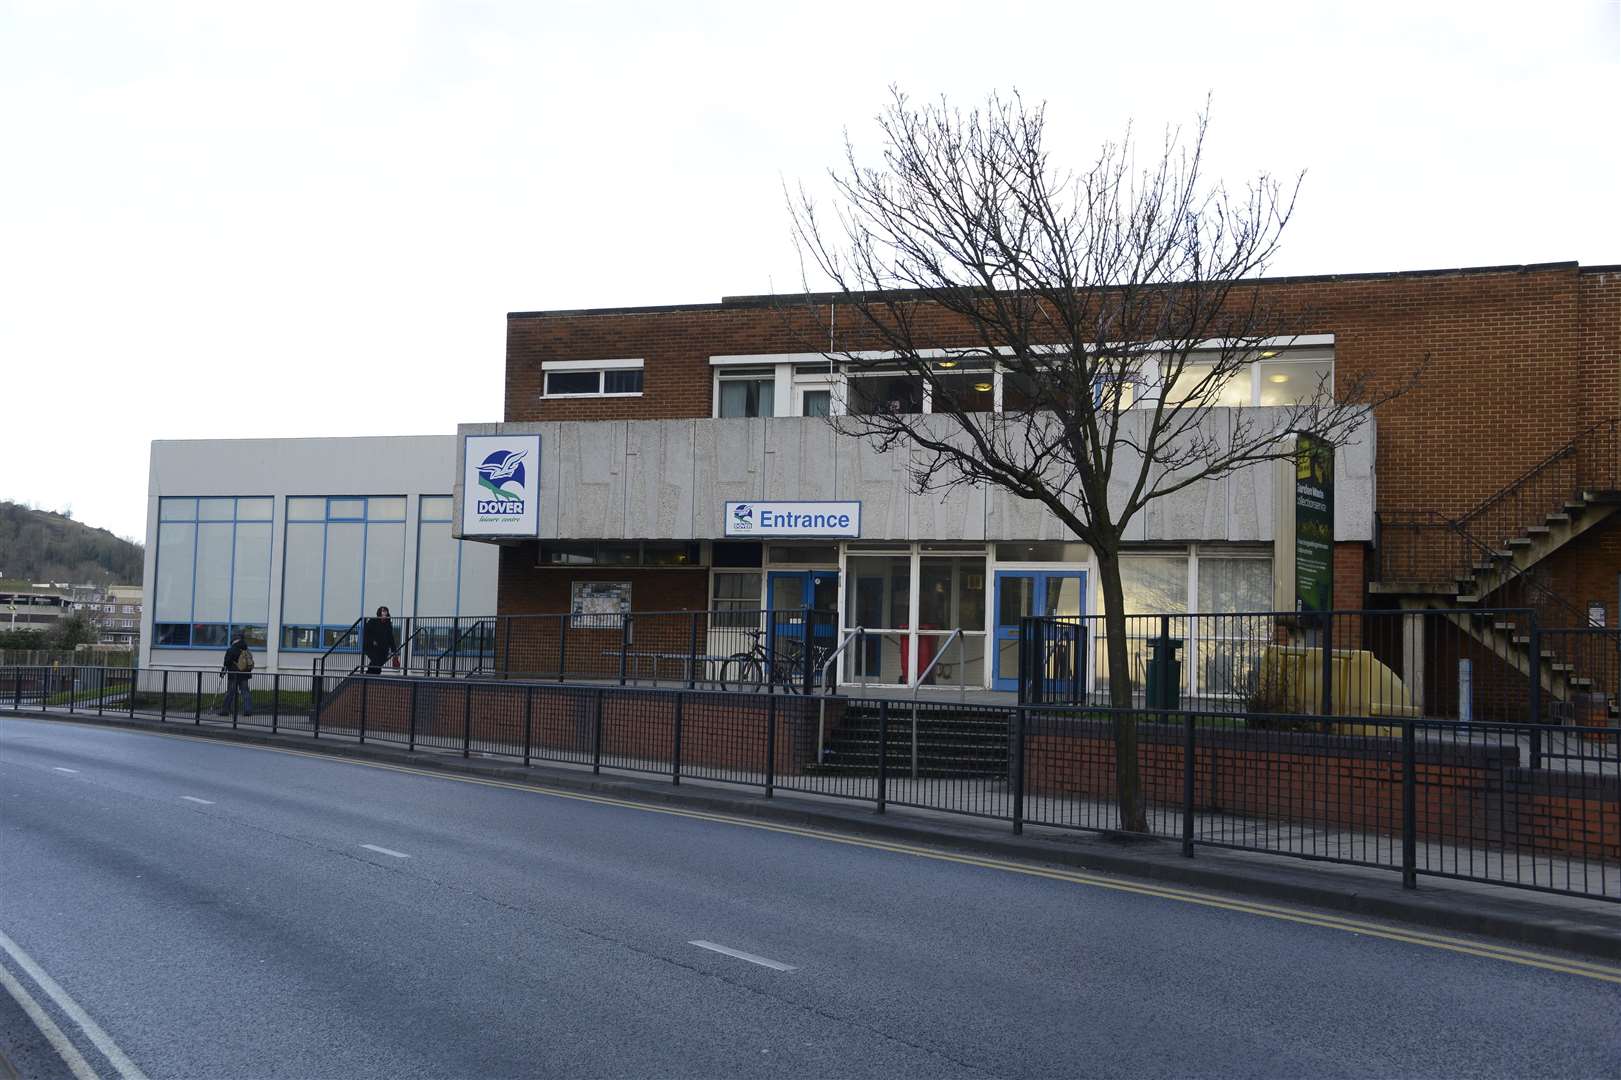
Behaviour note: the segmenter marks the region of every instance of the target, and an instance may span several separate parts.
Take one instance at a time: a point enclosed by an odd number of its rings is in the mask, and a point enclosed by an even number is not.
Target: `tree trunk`
[[[1128,832],[1147,832],[1146,817],[1142,801],[1137,748],[1137,724],[1133,710],[1133,698],[1129,662],[1126,618],[1118,552],[1097,550],[1100,585],[1104,601],[1106,645],[1116,753],[1117,801],[1121,829]]]

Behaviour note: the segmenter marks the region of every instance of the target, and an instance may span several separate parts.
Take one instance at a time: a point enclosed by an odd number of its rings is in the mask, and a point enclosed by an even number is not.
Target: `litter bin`
[[[1147,667],[1147,704],[1149,708],[1175,709],[1180,707],[1181,662],[1179,652],[1183,645],[1183,639],[1165,637],[1153,637],[1148,639],[1150,656]]]

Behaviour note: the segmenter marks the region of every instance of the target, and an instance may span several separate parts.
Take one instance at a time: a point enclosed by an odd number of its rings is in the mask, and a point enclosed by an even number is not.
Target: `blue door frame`
[[[993,688],[1000,691],[1018,691],[1017,648],[1009,650],[1010,654],[1004,662],[1004,643],[1016,643],[1020,636],[1020,627],[1016,617],[1012,622],[1004,622],[1003,597],[1005,583],[1013,579],[1021,579],[1029,583],[1025,586],[1028,603],[1018,605],[1017,613],[1009,612],[1009,616],[1045,615],[1047,611],[1049,583],[1066,579],[1076,580],[1079,584],[1079,614],[1086,614],[1086,572],[1078,570],[997,570],[995,576],[994,610],[996,619],[992,643],[993,655]]]
[[[819,611],[834,612],[837,604],[839,573],[836,569],[823,570],[769,571],[767,575],[767,590],[766,605],[769,610],[796,610],[810,607]],[[805,631],[800,617],[784,615],[773,619],[772,633],[798,640],[803,640]],[[818,621],[813,634],[816,644],[827,647],[835,632],[835,620],[831,616],[824,622]],[[779,591],[789,580],[799,584],[797,597],[791,595],[788,590]],[[826,606],[816,604],[819,593]]]

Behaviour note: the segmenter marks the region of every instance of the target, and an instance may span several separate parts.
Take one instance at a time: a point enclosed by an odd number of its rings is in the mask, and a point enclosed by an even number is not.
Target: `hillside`
[[[57,513],[32,509],[16,503],[0,500],[0,577],[41,582],[47,581],[80,584],[138,583],[142,580],[143,546],[118,538],[106,530],[90,527]]]

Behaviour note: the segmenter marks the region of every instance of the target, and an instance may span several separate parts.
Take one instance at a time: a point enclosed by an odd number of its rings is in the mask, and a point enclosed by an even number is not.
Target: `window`
[[[936,376],[936,385],[933,391],[930,412],[942,412],[955,408],[963,412],[991,412],[994,407],[994,380],[992,372],[988,368],[983,370],[971,370]]]
[[[743,369],[717,373],[717,416],[722,418],[745,417],[769,417],[774,415],[775,399],[775,374],[773,370]]]
[[[802,545],[771,545],[768,550],[770,562],[836,566],[838,561],[838,545]]]
[[[758,623],[761,604],[761,573],[756,570],[717,570],[713,572],[711,607],[715,614],[713,624],[718,627],[753,627]]]
[[[384,605],[395,611],[401,606],[404,578],[405,500],[404,496],[337,496],[289,499],[284,562],[281,646],[289,650],[324,648],[343,640],[345,632],[365,613]],[[351,638],[343,642],[345,650],[358,650],[358,642]]]
[[[1262,352],[1262,360],[1239,367],[1219,389],[1208,387],[1201,392],[1202,396],[1214,398],[1206,404],[1225,407],[1242,406],[1287,406],[1310,400],[1321,391],[1332,392],[1333,359],[1304,358],[1270,359],[1277,354]],[[1171,403],[1184,401],[1214,369],[1214,365],[1191,358],[1165,399]]]
[[[643,363],[640,359],[596,362],[554,361],[543,363],[544,397],[597,396],[637,396],[643,392]]]
[[[473,554],[480,549],[469,550],[466,543],[451,536],[452,514],[451,496],[422,496],[419,505],[419,527],[417,551],[415,610],[418,615],[455,617],[463,614],[461,603],[467,597],[473,605],[466,614],[483,615],[491,610],[472,599]]]
[[[996,543],[995,550],[998,562],[1037,562],[1056,563],[1083,562],[1087,560],[1089,553],[1084,543],[1054,542],[1010,543]]]
[[[545,542],[540,545],[538,562],[539,566],[697,566],[701,564],[701,547],[695,542],[634,542]]]
[[[243,631],[250,643],[264,640],[268,611],[273,499],[264,498],[213,497],[201,498],[160,499],[157,569],[154,603],[154,643],[160,647],[224,648],[235,630]]]
[[[924,383],[921,376],[901,372],[875,373],[851,373],[847,383],[847,412],[852,415],[897,414],[919,413],[923,412]]]
[[[1312,399],[1321,391],[1332,392],[1333,362],[1325,361],[1287,361],[1258,363],[1258,404],[1265,406],[1285,406]]]
[[[801,415],[808,417],[825,417],[830,414],[831,402],[831,391],[826,389],[804,390],[801,395]]]
[[[1271,626],[1271,620],[1243,618],[1241,613],[1268,612],[1273,606],[1272,564],[1269,557],[1231,558],[1201,556],[1196,562],[1198,612],[1217,615],[1240,612],[1240,618],[1205,618],[1191,620],[1196,637],[1189,654],[1194,657],[1196,683],[1199,693],[1232,697],[1243,695],[1254,685],[1260,655],[1267,642],[1256,637]]]

